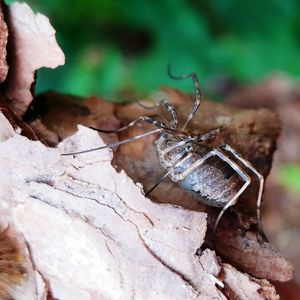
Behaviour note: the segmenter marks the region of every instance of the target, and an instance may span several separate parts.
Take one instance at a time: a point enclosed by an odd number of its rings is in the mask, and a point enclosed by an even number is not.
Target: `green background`
[[[259,81],[267,75],[274,72],[284,72],[297,79],[300,73],[300,20],[299,16],[300,1],[290,0],[205,0],[201,1],[167,0],[129,0],[125,1],[115,0],[28,0],[33,9],[47,15],[57,32],[57,38],[66,56],[66,65],[55,70],[39,70],[38,92],[50,89],[81,95],[97,94],[113,100],[130,100],[131,97],[142,96],[156,89],[162,85],[170,85],[191,91],[191,81],[173,82],[168,78],[166,70],[168,62],[172,63],[173,72],[177,74],[196,71],[205,90],[219,78],[228,78],[243,83]]]

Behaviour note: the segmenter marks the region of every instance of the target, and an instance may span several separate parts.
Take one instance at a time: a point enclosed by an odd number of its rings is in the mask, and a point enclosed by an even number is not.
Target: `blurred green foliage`
[[[196,71],[204,88],[219,76],[225,76],[241,82],[257,81],[271,72],[282,71],[296,77],[300,75],[300,53],[299,49],[300,19],[298,15],[300,8],[300,2],[296,0],[204,0],[200,1],[170,0],[129,0],[125,1],[117,0],[27,0],[35,11],[40,11],[49,17],[52,24],[57,31],[57,38],[66,55],[66,65],[55,70],[43,70],[39,72],[38,91],[50,89],[81,95],[89,95],[96,94],[113,99],[120,99],[120,95],[132,95],[134,91],[139,95],[150,92],[165,84],[191,90],[192,86],[190,81],[175,82],[170,80],[166,73],[166,67],[169,62],[173,65],[173,73],[179,74]]]
[[[299,195],[300,197],[300,166],[298,165],[287,165],[283,167],[282,167],[279,174],[280,178],[280,182],[282,183],[285,188]]]

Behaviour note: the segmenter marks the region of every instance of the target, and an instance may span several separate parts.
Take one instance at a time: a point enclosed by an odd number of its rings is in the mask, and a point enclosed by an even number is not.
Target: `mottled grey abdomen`
[[[186,176],[183,180],[178,180],[177,174],[181,174],[187,170],[196,162],[214,149],[212,148],[200,143],[192,143],[192,149],[188,152],[191,157],[179,165],[169,176],[174,181],[179,183],[184,189],[195,197],[198,201],[211,206],[224,207],[237,193],[244,183],[237,173],[225,162],[220,158],[216,156],[211,157],[190,174]],[[155,143],[156,144],[158,157],[162,166],[168,171],[174,164],[170,163],[185,150],[186,145],[177,147],[184,138],[169,134],[165,134],[158,139]],[[173,149],[169,151],[164,154],[165,149]],[[184,156],[183,156],[178,160],[182,160]]]
[[[198,200],[203,203],[211,206],[222,207],[231,200],[241,187],[243,182],[235,171],[226,163],[216,157],[212,157],[185,178],[178,182],[185,190],[191,194]],[[188,165],[182,166],[181,170],[183,171],[190,166],[190,162]],[[176,172],[180,170],[177,168]]]

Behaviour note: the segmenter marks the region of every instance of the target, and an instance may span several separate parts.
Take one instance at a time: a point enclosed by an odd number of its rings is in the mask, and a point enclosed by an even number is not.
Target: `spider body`
[[[174,170],[170,172],[169,176],[174,182],[178,182],[179,185],[196,199],[204,204],[217,207],[224,207],[234,196],[238,191],[243,183],[238,174],[226,163],[225,163],[217,157],[210,157],[206,162],[184,177],[182,174],[198,161],[214,149],[205,142],[190,141],[191,143],[176,147],[179,143],[187,139],[173,134],[163,134],[155,143],[158,158],[162,167],[168,172],[174,165],[174,163],[178,157],[182,157],[182,153],[186,153],[190,150],[191,156],[178,166]],[[173,149],[169,151],[168,149]]]

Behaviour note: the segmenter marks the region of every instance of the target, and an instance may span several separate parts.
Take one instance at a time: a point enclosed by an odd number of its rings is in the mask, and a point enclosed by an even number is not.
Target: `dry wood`
[[[257,184],[254,179],[253,183],[240,200],[238,204],[234,209],[237,214],[226,212],[218,232],[217,241],[217,249],[220,255],[228,260],[235,266],[256,277],[284,281],[290,280],[293,274],[293,267],[277,250],[268,243],[258,243],[253,224],[255,224],[255,211]],[[204,101],[190,129],[196,129],[200,132],[206,132],[225,123],[227,127],[226,131],[214,141],[216,145],[226,143],[230,144],[237,149],[256,166],[259,171],[266,177],[271,168],[272,156],[276,147],[276,139],[279,133],[280,123],[276,115],[268,109],[253,110],[238,109],[227,105]],[[36,108],[42,103],[42,121],[47,127],[57,132],[61,140],[75,131],[77,122],[96,127],[107,129],[114,129],[116,125],[114,114],[120,119],[122,124],[126,124],[143,114],[152,114],[157,112],[145,110],[135,104],[129,105],[116,105],[114,109],[105,102],[94,99],[93,105],[88,106],[89,98],[81,104],[68,96],[51,93],[47,93],[40,96],[34,104]],[[163,173],[158,161],[155,148],[153,142],[156,137],[149,137],[135,142],[121,146],[117,149],[114,162],[120,169],[124,169],[135,182],[141,182],[147,191]],[[213,225],[217,211],[213,208],[206,207],[186,193],[175,183],[165,180],[150,196],[153,201],[179,205],[188,209],[209,212],[208,226]],[[169,98],[178,110],[182,120],[190,108],[192,99],[189,95],[170,89],[165,89],[163,97]],[[141,126],[130,130],[126,133],[119,136],[120,140],[144,132],[149,128]],[[208,232],[208,243],[211,230],[211,226]],[[250,249],[247,245],[253,245]]]
[[[21,3],[15,2],[8,7],[9,43],[10,66],[6,83],[5,94],[10,100],[10,107],[17,115],[22,116],[30,104],[33,98],[33,87],[35,71],[40,68],[45,67],[54,68],[60,65],[64,64],[64,55],[57,43],[55,37],[55,31],[51,25],[48,18],[41,14],[34,14],[30,7],[25,3]]]
[[[221,276],[223,265],[217,261],[214,252],[206,250],[200,258],[194,253],[203,242],[206,229],[206,213],[188,211],[178,207],[153,203],[142,195],[140,186],[135,184],[123,171],[119,173],[111,166],[112,151],[106,150],[75,157],[70,156],[62,157],[60,153],[98,146],[103,143],[96,133],[81,126],[79,132],[62,142],[57,149],[48,148],[39,142],[29,140],[17,134],[0,143],[0,167],[2,171],[0,187],[1,209],[6,215],[6,223],[16,230],[25,239],[33,268],[40,284],[35,287],[39,296],[50,291],[53,297],[61,299],[129,299],[133,297],[137,299],[227,299],[221,290],[223,285],[237,295],[244,293],[248,299],[264,299],[260,294],[263,287],[247,277],[246,283],[234,286],[234,282],[241,280],[245,276],[231,267],[225,266],[225,277]],[[268,284],[272,291],[270,299],[277,299],[274,289]],[[29,296],[21,299],[33,299]],[[30,284],[27,289],[33,289]],[[229,275],[230,269],[234,274]]]
[[[7,51],[6,49],[7,45],[8,31],[7,26],[4,19],[4,15],[2,9],[2,5],[0,2],[0,83],[2,83],[5,79],[7,75],[8,69],[7,61],[6,59]]]

